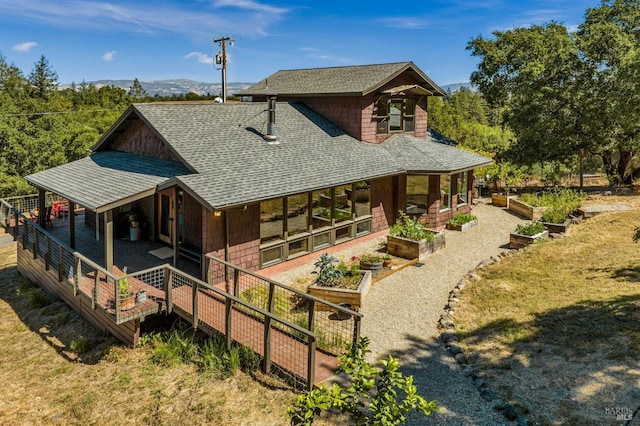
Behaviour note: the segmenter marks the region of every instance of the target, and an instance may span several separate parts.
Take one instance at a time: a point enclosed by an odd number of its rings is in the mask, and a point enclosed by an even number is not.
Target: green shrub
[[[294,406],[289,408],[287,414],[293,425],[311,425],[315,417],[325,410],[334,408],[350,416],[355,425],[398,425],[406,422],[408,413],[417,410],[429,415],[438,408],[435,401],[428,402],[418,393],[412,376],[406,377],[399,371],[399,362],[391,356],[387,359],[381,361],[382,368],[380,369],[368,363],[365,359],[368,352],[368,339],[362,337],[358,343],[347,348],[347,352],[339,357],[341,364],[338,371],[350,376],[346,385],[341,386],[335,382],[330,389],[323,385],[300,396]]]
[[[533,236],[539,234],[545,230],[544,226],[542,222],[531,222],[527,224],[521,224],[517,225],[516,229],[516,233],[522,235],[529,236]]]
[[[389,228],[389,235],[405,238],[417,241],[425,239],[429,242],[433,241],[434,232],[425,229],[423,225],[417,218],[413,218],[400,211],[400,216],[394,224]]]
[[[199,349],[195,340],[195,335],[191,332],[174,330],[174,331],[160,335],[154,339],[154,349],[151,358],[152,362],[160,365],[171,366],[183,363],[189,363],[199,354]]]

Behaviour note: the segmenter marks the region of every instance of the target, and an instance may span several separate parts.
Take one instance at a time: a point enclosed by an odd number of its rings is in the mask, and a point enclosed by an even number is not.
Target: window
[[[376,106],[376,113],[377,125],[376,130],[377,134],[387,134],[391,132],[401,132],[399,131],[412,132],[415,130],[415,100],[412,98],[385,98],[378,99]]]
[[[315,191],[312,194],[312,226],[314,230],[332,226],[332,213],[331,215],[332,207],[332,189],[325,189],[327,190]]]
[[[309,211],[308,200],[308,193],[300,194],[287,197],[287,231],[289,237],[294,235],[308,232],[308,216]]]
[[[363,181],[355,183],[355,190],[353,200],[352,200],[355,204],[355,210],[356,218],[358,218],[371,215],[371,194],[370,183],[367,181]]]
[[[351,195],[352,185],[343,185],[335,188],[334,211],[334,217],[336,223],[352,220],[352,206]]]
[[[260,207],[260,236],[262,244],[278,240],[282,240],[284,237],[283,226],[284,228],[283,213],[283,199],[281,198],[261,202]]]
[[[445,210],[451,208],[451,189],[450,187],[451,179],[449,175],[440,175],[440,211]]]
[[[425,175],[407,175],[406,194],[406,213],[410,215],[416,214],[419,215],[428,213],[428,200],[429,176]]]
[[[371,232],[372,227],[370,182],[362,181],[357,183],[338,186],[266,201],[260,203],[260,263],[261,267],[268,266],[337,244]]]
[[[467,204],[468,200],[468,179],[467,181],[468,172],[462,172],[457,175],[457,205]]]

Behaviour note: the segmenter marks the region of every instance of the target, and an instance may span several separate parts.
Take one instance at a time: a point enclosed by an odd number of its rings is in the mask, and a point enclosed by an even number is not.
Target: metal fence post
[[[229,297],[225,297],[225,331],[227,347],[227,350],[230,350],[232,345],[232,301]]]
[[[81,278],[82,274],[81,267],[82,269],[82,262],[80,258],[76,256],[76,271],[73,282],[74,288],[74,296],[77,296]]]
[[[51,252],[51,242],[50,238],[46,237],[46,243],[45,262],[45,269],[47,272],[50,268],[51,256],[50,250]]]
[[[172,293],[172,271],[168,268],[164,267],[163,281],[165,293],[165,299],[167,314],[171,313],[173,308]]]
[[[193,328],[196,329],[198,328],[198,283],[194,281],[193,285],[192,289],[193,289],[192,300],[193,306],[192,304],[193,322]]]
[[[361,321],[360,323],[361,317],[359,316],[353,316],[354,320],[354,324],[353,341],[352,343],[354,347],[356,346],[359,340],[360,336]]]
[[[96,310],[96,304],[97,304],[100,293],[100,280],[99,273],[98,269],[94,269],[94,285],[92,301],[92,310]]]
[[[309,336],[309,342],[308,346],[309,350],[308,352],[307,369],[307,390],[312,390],[314,385],[315,377],[315,364],[316,346],[317,344],[315,336]]]

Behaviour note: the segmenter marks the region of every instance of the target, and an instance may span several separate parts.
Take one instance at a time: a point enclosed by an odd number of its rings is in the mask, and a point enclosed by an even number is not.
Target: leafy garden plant
[[[584,193],[564,188],[552,188],[542,193],[536,194],[521,194],[520,201],[535,207],[548,207],[541,218],[543,222],[558,224],[564,223],[574,211],[578,209],[585,197]]]
[[[345,269],[337,267],[339,262],[335,257],[324,252],[315,263],[315,267],[312,273],[317,274],[317,275],[313,282],[316,285],[328,287],[332,287],[338,284],[338,283],[345,275]]]
[[[451,218],[448,222],[449,224],[453,225],[460,226],[478,219],[475,215],[463,213],[462,211]]]
[[[522,235],[529,236],[533,236],[543,232],[545,228],[542,222],[531,222],[527,224],[521,224],[517,225],[516,229],[516,233]]]
[[[416,241],[424,239],[430,242],[433,240],[434,232],[431,231],[424,228],[423,224],[416,218],[412,218],[400,210],[400,216],[394,224],[389,228],[389,235],[410,239]]]
[[[438,409],[435,401],[428,401],[419,395],[412,376],[405,377],[399,370],[399,361],[390,355],[387,360],[381,360],[382,368],[378,368],[365,361],[366,355],[370,352],[368,348],[369,340],[364,336],[356,344],[347,346],[347,352],[339,357],[341,364],[337,370],[349,376],[348,385],[340,385],[335,383],[329,388],[324,385],[298,397],[297,402],[287,410],[292,425],[312,425],[315,417],[325,410],[336,409],[349,416],[355,425],[400,425],[406,422],[408,413],[417,410],[429,415]]]

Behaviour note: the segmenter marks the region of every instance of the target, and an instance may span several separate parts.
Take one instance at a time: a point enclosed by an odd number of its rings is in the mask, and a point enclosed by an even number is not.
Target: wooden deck
[[[313,383],[307,383],[307,387],[318,384],[335,375],[338,362],[336,356],[318,349],[310,353],[309,331],[217,289],[183,271],[173,268],[167,264],[155,266],[126,275],[131,291],[145,290],[148,298],[127,310],[116,309],[116,283],[124,273],[116,268],[112,274],[100,267],[99,244],[91,238],[83,240],[75,250],[63,243],[55,234],[61,227],[41,229],[29,219],[22,217],[18,226],[12,230],[17,238],[18,270],[24,276],[64,301],[97,328],[111,334],[129,346],[136,346],[140,335],[140,323],[149,315],[172,311],[204,331],[225,335],[229,327],[229,338],[250,348],[267,360],[265,369],[271,370],[270,366],[298,378],[297,382],[305,382],[313,376]],[[128,243],[120,255],[131,254],[121,258],[134,270],[131,260],[147,262],[149,247]],[[192,284],[197,288],[196,318],[194,318],[194,294]],[[86,247],[95,260],[81,254]],[[265,324],[265,317],[271,318],[268,328]],[[14,226],[13,221],[9,219],[8,224]],[[311,366],[314,374],[308,374]],[[267,330],[269,338],[265,341]]]

